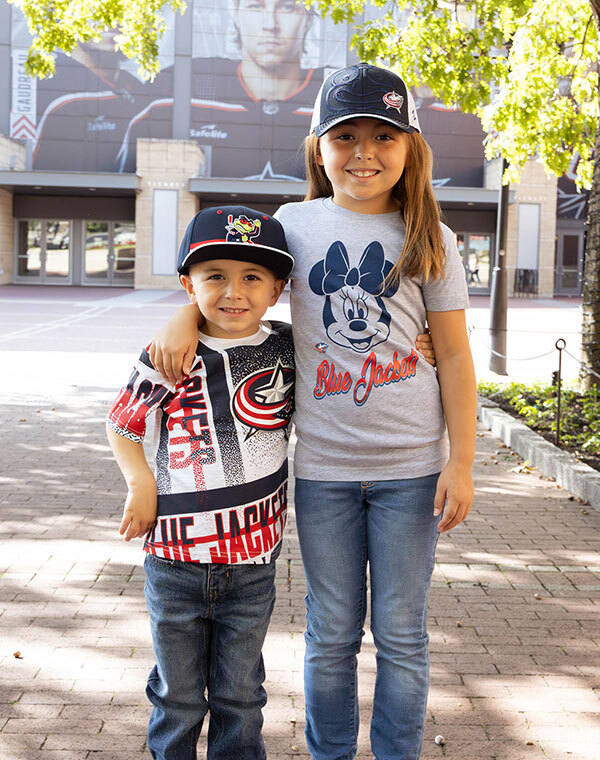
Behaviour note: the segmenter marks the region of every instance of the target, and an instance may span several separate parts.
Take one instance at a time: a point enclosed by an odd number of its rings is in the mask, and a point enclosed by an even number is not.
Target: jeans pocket
[[[175,567],[178,563],[178,561],[171,558],[166,558],[151,554],[147,553],[144,561],[162,567]]]
[[[281,554],[282,549],[283,545],[283,541],[282,539],[274,549],[273,549],[270,560],[270,563],[274,563],[279,557]]]

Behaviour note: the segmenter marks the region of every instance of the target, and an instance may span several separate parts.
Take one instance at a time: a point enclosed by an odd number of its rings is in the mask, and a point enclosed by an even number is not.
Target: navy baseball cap
[[[386,121],[408,133],[421,131],[413,98],[404,81],[397,75],[386,69],[362,62],[334,72],[323,83],[316,99],[310,131],[320,137],[335,125],[359,117],[371,117]]]
[[[198,212],[189,224],[180,246],[177,267],[179,274],[188,274],[188,267],[194,263],[215,259],[230,259],[258,264],[272,270],[280,279],[287,279],[294,267],[294,259],[288,251],[284,232],[280,223],[270,215],[244,206],[230,206],[208,207]]]

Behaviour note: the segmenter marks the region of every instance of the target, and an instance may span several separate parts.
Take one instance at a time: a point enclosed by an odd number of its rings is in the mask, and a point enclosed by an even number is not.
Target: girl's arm
[[[427,320],[430,328],[435,355],[443,405],[450,443],[450,455],[448,463],[439,476],[434,506],[434,514],[444,513],[438,527],[441,532],[448,531],[464,520],[471,509],[473,498],[473,484],[471,471],[475,452],[476,428],[476,381],[466,328],[464,310],[439,312],[427,312]]]
[[[156,521],[157,511],[157,491],[155,478],[147,463],[142,443],[134,442],[115,432],[111,427],[107,424],[107,434],[110,446],[127,484],[128,491],[119,532],[127,542],[136,537],[143,537]]]
[[[178,309],[170,320],[158,333],[150,345],[148,351],[149,357],[156,370],[173,385],[178,382],[191,371],[193,361],[198,341],[198,329],[202,326],[204,319],[196,304],[189,304]],[[417,336],[416,341],[417,348],[429,364],[436,366],[436,358],[432,344],[431,337],[427,332]]]
[[[159,332],[150,345],[148,351],[149,357],[156,370],[174,386],[185,375],[190,374],[198,342],[198,328],[202,326],[204,318],[194,302],[178,309],[170,320]]]

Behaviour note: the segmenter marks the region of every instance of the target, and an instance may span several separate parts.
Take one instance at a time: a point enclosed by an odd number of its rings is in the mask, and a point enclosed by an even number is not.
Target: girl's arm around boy
[[[463,310],[437,312],[427,311],[427,317],[435,353],[443,408],[447,426],[450,445],[449,461],[439,476],[434,505],[434,514],[444,513],[439,524],[440,532],[448,531],[464,520],[473,505],[473,483],[471,471],[474,458],[476,433],[476,381]]]

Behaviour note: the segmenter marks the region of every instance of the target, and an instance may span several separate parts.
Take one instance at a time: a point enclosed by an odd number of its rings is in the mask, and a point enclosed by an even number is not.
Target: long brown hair
[[[401,275],[410,276],[422,275],[424,280],[444,278],[446,253],[444,249],[439,207],[434,197],[432,183],[432,155],[430,147],[419,132],[408,133],[409,149],[407,164],[402,175],[392,191],[392,197],[398,204],[405,228],[405,235],[402,250],[387,279],[396,282]],[[322,166],[318,163],[319,149],[319,140],[313,132],[305,140],[305,160],[308,190],[304,200],[333,196],[333,187]]]

